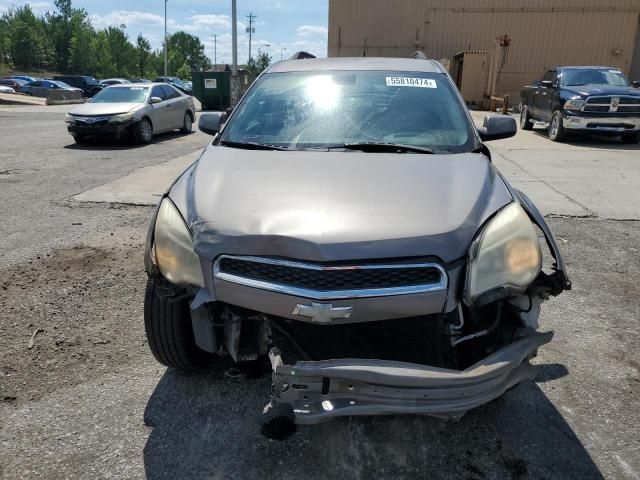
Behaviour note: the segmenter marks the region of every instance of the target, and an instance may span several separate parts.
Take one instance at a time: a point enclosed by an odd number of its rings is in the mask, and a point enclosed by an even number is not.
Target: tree
[[[46,56],[46,35],[44,29],[44,22],[36,17],[28,4],[15,10],[10,10],[6,15],[5,20],[8,25],[8,42],[9,52],[14,67],[26,69],[39,68],[43,66]]]
[[[69,70],[76,73],[94,73],[96,68],[95,33],[88,18],[84,15],[82,11],[75,11],[72,16],[73,33],[70,44],[69,53]]]
[[[209,65],[209,60],[205,54],[205,48],[199,38],[195,36],[182,31],[179,31],[168,37],[169,68],[170,72],[176,72],[186,63],[191,71],[196,71],[203,70]]]
[[[145,78],[147,72],[147,68],[149,63],[149,58],[151,55],[151,46],[148,40],[140,33],[137,38],[136,44],[137,62],[138,73],[140,78]]]
[[[187,79],[191,79],[191,68],[185,63],[176,71],[175,75],[179,78],[184,80]]]
[[[258,54],[257,60],[252,57],[249,60],[247,64],[247,69],[250,73],[254,75],[258,75],[268,67],[272,63],[272,58],[267,52],[262,52]]]
[[[95,54],[95,75],[99,78],[106,78],[115,75],[114,62],[110,51],[108,38],[106,30],[102,30],[97,32],[93,42]]]

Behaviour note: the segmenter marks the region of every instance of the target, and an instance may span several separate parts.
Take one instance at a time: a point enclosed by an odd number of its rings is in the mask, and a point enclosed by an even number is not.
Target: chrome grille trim
[[[324,266],[319,264],[265,257],[221,255],[214,263],[214,279],[221,280],[249,287],[290,295],[318,300],[332,300],[375,297],[405,295],[432,292],[446,291],[448,286],[448,277],[444,268],[440,264],[430,262],[418,263],[376,264],[364,264]],[[416,285],[365,289],[337,290],[315,290],[248,278],[220,271],[220,263],[226,258],[248,262],[267,264],[319,271],[366,269],[391,269],[424,268],[436,269],[440,275],[440,281],[433,283]]]
[[[581,110],[584,112],[597,113],[636,113],[640,112],[640,98],[632,96],[600,95],[596,96],[591,96],[587,98]],[[613,111],[612,109],[612,99],[615,98],[620,99],[618,104]]]

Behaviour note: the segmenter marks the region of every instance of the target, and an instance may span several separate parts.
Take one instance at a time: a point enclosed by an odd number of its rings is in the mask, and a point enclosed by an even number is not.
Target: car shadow
[[[130,139],[120,139],[106,137],[89,139],[86,144],[71,143],[64,146],[65,149],[76,150],[96,151],[115,150],[132,150],[146,147],[148,144],[140,144],[135,142]],[[148,145],[158,144],[178,138],[186,136],[185,134],[178,131],[174,131],[156,135]],[[196,132],[192,132],[190,136]]]
[[[619,137],[602,136],[594,135],[570,135],[561,143],[568,145],[585,147],[598,149],[632,151],[635,150],[640,150],[640,144],[623,144]],[[532,129],[533,133],[548,140],[548,133],[546,129]]]
[[[152,480],[168,478],[305,478],[466,478],[471,479],[494,478],[514,479],[537,478],[555,479],[578,478],[604,478],[580,441],[554,406],[535,383],[521,384],[493,402],[470,412],[455,423],[424,416],[348,417],[313,426],[298,426],[296,432],[281,441],[262,436],[263,408],[270,394],[270,375],[253,380],[243,376],[231,378],[222,371],[188,375],[167,369],[152,394],[144,414],[144,423],[152,429],[144,449],[145,476]],[[541,365],[539,378],[549,383],[568,374],[562,365]]]

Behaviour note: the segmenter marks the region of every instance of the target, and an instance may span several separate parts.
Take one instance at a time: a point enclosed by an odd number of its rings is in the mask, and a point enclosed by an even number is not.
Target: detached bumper
[[[636,116],[626,116],[622,115],[608,116],[589,116],[565,115],[563,125],[566,130],[573,130],[587,132],[616,134],[631,133],[640,130],[640,115]]]
[[[273,369],[273,402],[292,405],[297,424],[315,424],[340,416],[400,414],[422,414],[445,418],[458,418],[468,411],[498,397],[510,388],[523,381],[533,379],[538,369],[527,362],[539,347],[551,341],[554,332],[542,333],[533,332],[505,347],[464,371],[457,371],[406,363],[378,360],[358,360],[352,359],[311,362],[299,362],[293,366],[283,365],[280,356],[274,351],[271,355]]]

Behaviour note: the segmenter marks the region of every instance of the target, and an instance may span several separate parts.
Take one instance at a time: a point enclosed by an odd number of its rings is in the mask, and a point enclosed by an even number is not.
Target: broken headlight
[[[164,277],[171,282],[178,285],[183,285],[187,284],[204,287],[204,280],[199,257],[194,251],[192,238],[189,230],[181,215],[170,199],[166,198],[162,201],[156,220],[154,236],[155,257],[159,270]]]
[[[494,294],[502,296],[505,291],[523,292],[538,275],[541,269],[541,248],[533,225],[527,214],[519,204],[513,203],[502,210],[486,225],[471,245],[467,270],[465,300],[468,304],[488,302],[496,298]]]

